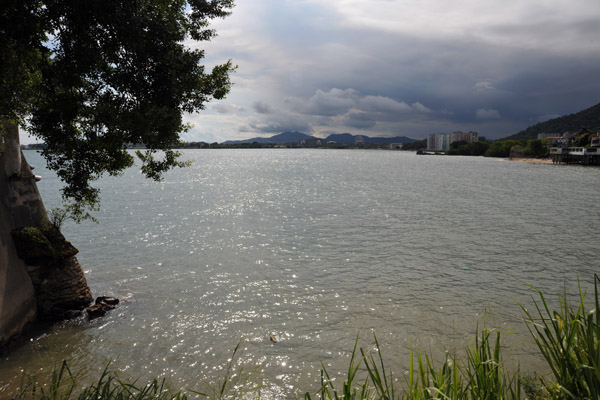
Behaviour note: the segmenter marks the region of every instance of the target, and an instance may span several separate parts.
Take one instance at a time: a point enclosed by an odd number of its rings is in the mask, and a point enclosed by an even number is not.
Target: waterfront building
[[[469,143],[476,142],[478,141],[478,133],[472,131],[465,133],[466,132],[456,131],[458,132],[448,133],[432,134],[428,135],[427,144],[427,150],[436,151],[445,151],[449,150],[452,143],[462,141]]]

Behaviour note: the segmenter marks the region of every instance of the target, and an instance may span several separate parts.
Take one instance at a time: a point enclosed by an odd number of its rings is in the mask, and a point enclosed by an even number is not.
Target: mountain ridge
[[[332,134],[323,139],[296,131],[286,131],[268,138],[258,137],[242,140],[229,140],[222,143],[225,144],[232,144],[251,143],[255,142],[263,144],[270,143],[279,144],[296,143],[302,140],[313,141],[320,140],[326,142],[335,141],[333,142],[344,144],[369,143],[379,144],[400,143],[411,143],[417,140],[405,136],[387,137],[371,137],[363,135],[353,135],[349,133]]]
[[[576,132],[585,127],[591,129],[600,129],[600,103],[595,105],[576,113],[571,114],[559,117],[543,122],[538,123],[527,128],[517,133],[504,138],[500,140],[537,139],[537,133],[553,133]]]

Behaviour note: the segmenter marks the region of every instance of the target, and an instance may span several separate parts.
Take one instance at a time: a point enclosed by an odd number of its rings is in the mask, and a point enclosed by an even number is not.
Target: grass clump
[[[60,368],[53,372],[50,383],[46,386],[39,385],[35,382],[29,381],[22,384],[18,393],[14,396],[12,400],[27,400],[31,399],[42,400],[69,400],[73,399],[82,400],[184,400],[189,397],[182,391],[173,392],[167,387],[164,379],[160,380],[156,379],[142,386],[135,382],[129,383],[120,380],[116,374],[105,368],[97,382],[86,387],[79,388],[78,379],[71,371],[64,360]]]
[[[392,373],[387,374],[379,344],[375,337],[375,348],[370,353],[360,349],[360,358],[357,352],[357,338],[346,378],[340,390],[336,389],[330,376],[324,367],[322,371],[322,386],[315,394],[305,393],[305,400],[319,399],[324,400],[351,400],[358,399],[381,400],[410,400],[433,399],[471,400],[568,399],[600,399],[600,300],[599,295],[600,277],[594,275],[594,309],[585,309],[586,293],[579,282],[579,302],[574,308],[569,304],[565,287],[563,295],[559,299],[559,310],[551,310],[541,290],[531,286],[537,293],[538,299],[534,299],[535,313],[528,311],[522,304],[518,303],[523,311],[528,328],[551,372],[549,376],[521,376],[519,370],[509,373],[504,370],[501,355],[501,332],[487,329],[485,323],[482,332],[476,335],[475,344],[467,347],[465,356],[461,358],[447,353],[445,361],[438,367],[429,356],[411,348],[408,376],[402,391],[395,387]],[[367,371],[367,377],[362,380],[356,379],[361,368]]]
[[[541,290],[532,287],[538,294],[540,301],[535,303],[535,314],[520,305],[526,316],[527,326],[552,373],[552,378],[542,378],[542,383],[550,398],[563,399],[600,399],[600,302],[598,293],[600,278],[595,274],[594,281],[594,308],[590,310],[586,309],[585,301],[586,295],[578,281],[579,297],[579,304],[575,307],[570,306],[565,289],[559,300],[559,310],[551,311]]]
[[[313,395],[306,393],[305,400],[320,399],[350,400],[361,399],[393,400],[398,399],[408,399],[412,400],[433,399],[521,399],[521,383],[518,372],[507,375],[502,368],[500,340],[500,332],[487,329],[485,325],[480,335],[477,335],[474,345],[467,347],[466,357],[461,360],[455,355],[446,354],[445,361],[437,368],[429,356],[411,347],[411,358],[408,374],[404,387],[401,391],[396,387],[393,373],[387,372],[379,343],[375,337],[375,347],[370,353],[360,348],[360,358],[357,351],[358,337],[350,360],[349,369],[341,390],[336,389],[326,369],[322,368],[322,385],[318,392]],[[367,377],[361,380],[356,379],[360,369],[367,371]]]

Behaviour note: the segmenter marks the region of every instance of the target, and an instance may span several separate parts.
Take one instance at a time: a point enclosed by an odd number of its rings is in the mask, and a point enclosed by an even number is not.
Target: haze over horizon
[[[369,136],[405,136],[419,140],[431,133],[473,130],[490,139],[508,136],[536,123],[582,110],[600,102],[600,23],[600,2],[593,0],[570,1],[562,0],[512,0],[484,2],[469,0],[446,2],[430,0],[332,0],[325,2],[314,0],[238,0],[231,16],[212,23],[219,36],[209,43],[201,42],[196,45],[206,50],[207,67],[232,59],[240,67],[232,76],[234,85],[226,100],[209,102],[205,111],[185,118],[194,126],[181,140],[211,142],[273,136],[284,131],[298,131],[319,137],[345,132]]]

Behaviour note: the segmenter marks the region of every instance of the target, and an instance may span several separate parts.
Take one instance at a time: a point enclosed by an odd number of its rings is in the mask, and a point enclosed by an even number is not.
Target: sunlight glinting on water
[[[410,344],[442,355],[444,349],[462,349],[487,314],[488,324],[519,333],[505,337],[507,346],[524,369],[539,366],[513,298],[528,304],[531,292],[521,281],[543,288],[551,299],[567,280],[571,289],[579,274],[585,287],[598,267],[594,245],[598,243],[597,190],[600,180],[597,168],[524,164],[484,158],[421,157],[409,153],[386,151],[264,150],[196,150],[183,153],[194,165],[168,173],[162,183],[147,181],[133,168],[118,178],[105,178],[98,182],[103,194],[100,224],[66,225],[63,233],[75,245],[94,295],[115,295],[123,302],[107,316],[91,322],[80,320],[63,323],[2,359],[2,381],[14,381],[19,370],[47,371],[64,359],[93,377],[110,360],[111,366],[137,378],[165,376],[173,386],[200,389],[201,382],[215,382],[222,378],[234,348],[241,342],[234,364],[243,370],[238,375],[240,386],[260,391],[268,398],[286,398],[317,389],[321,362],[336,374],[344,371],[358,333],[364,346],[372,346],[372,332],[377,335],[389,365],[400,378],[407,367]],[[58,180],[42,168],[40,156],[30,151],[25,154],[44,176],[39,186],[48,209],[58,205]]]

